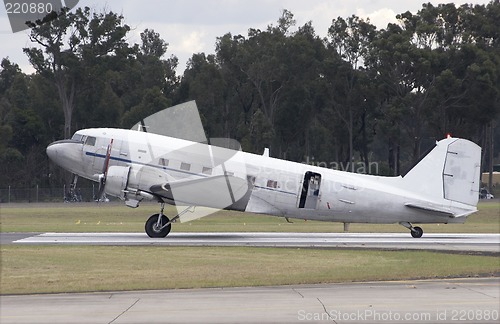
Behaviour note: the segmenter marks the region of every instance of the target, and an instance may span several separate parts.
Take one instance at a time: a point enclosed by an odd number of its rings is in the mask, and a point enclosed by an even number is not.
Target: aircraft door
[[[318,202],[320,198],[321,174],[309,171],[307,171],[304,176],[300,192],[298,208],[311,209],[316,209],[318,205]]]
[[[103,165],[104,163],[104,158],[102,157],[105,157],[107,152],[107,147],[105,147],[104,139],[100,138],[99,139],[96,144],[94,148],[93,146],[93,152],[92,157],[93,155],[92,165],[93,171],[96,175],[102,172]]]
[[[94,156],[96,149],[97,141],[96,137],[84,135],[81,140],[83,142],[82,151],[82,163],[86,173],[90,175],[94,173],[95,173],[93,168],[94,160]]]
[[[119,140],[114,139],[112,145],[110,139],[104,138],[98,138],[97,142],[94,146],[93,150],[93,159],[92,164],[93,172],[96,174],[102,173],[104,164],[107,154],[108,146],[111,145],[111,153],[110,151],[112,157],[113,165],[120,165],[120,163],[116,163],[116,159],[119,155],[122,142]]]

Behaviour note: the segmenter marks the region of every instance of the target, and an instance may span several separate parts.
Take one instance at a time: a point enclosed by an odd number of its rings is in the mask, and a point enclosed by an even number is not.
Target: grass
[[[345,282],[360,281],[469,276],[480,274],[498,274],[500,270],[500,259],[496,256],[450,254],[424,251],[379,251],[281,248],[223,247],[101,246],[59,246],[3,245],[1,251],[0,294],[11,294],[183,288],[224,287]],[[16,204],[0,206],[0,232],[143,232],[146,219],[151,215],[158,212],[158,204],[145,204],[136,210],[117,204],[87,204]],[[293,220],[294,224],[289,224],[282,218],[229,211],[220,211],[215,214],[198,220],[172,226],[175,232],[272,232],[343,232],[342,224],[335,223]],[[500,233],[500,205],[498,201],[479,203],[479,212],[470,217],[465,224],[442,225],[423,225],[424,232]],[[408,232],[401,225],[391,225],[351,224],[351,232]],[[174,214],[174,207],[168,207],[165,212],[170,215]]]
[[[303,284],[382,280],[469,276],[477,274],[497,274],[500,270],[500,260],[493,256],[477,256],[428,252],[341,250],[282,248],[218,247],[151,247],[135,246],[131,247],[115,246],[21,246],[9,245],[1,247],[2,265],[0,280],[2,294],[46,293],[151,289],[220,287]]]
[[[158,212],[158,204],[143,204],[140,208],[132,209],[120,204],[104,204],[85,203],[81,204],[13,204],[0,206],[0,232],[143,232],[145,222],[150,215]],[[223,210],[207,217],[186,223],[174,224],[173,231],[178,232],[302,232],[343,232],[343,225],[339,223],[293,220],[293,224],[289,224],[282,217],[277,217]],[[465,224],[427,224],[422,226],[426,233],[438,232],[469,233],[500,233],[500,202],[496,200],[479,203],[479,212],[469,217]],[[395,224],[351,224],[350,232],[408,232],[402,226]],[[176,209],[170,206],[165,209],[166,215],[174,215]]]

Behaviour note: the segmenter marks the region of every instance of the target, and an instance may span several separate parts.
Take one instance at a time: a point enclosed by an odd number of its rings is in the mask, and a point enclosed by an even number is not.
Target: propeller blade
[[[99,188],[97,197],[99,202],[103,197],[105,187],[107,174],[109,166],[109,162],[110,160],[113,142],[113,139],[111,139],[110,143],[107,148],[107,151],[105,159],[103,166],[103,171],[101,175],[99,177]]]
[[[113,143],[113,139],[111,139],[110,143],[107,148],[107,151],[104,165],[103,166],[103,173],[105,177],[106,177],[109,165],[109,161],[111,156],[111,152]]]

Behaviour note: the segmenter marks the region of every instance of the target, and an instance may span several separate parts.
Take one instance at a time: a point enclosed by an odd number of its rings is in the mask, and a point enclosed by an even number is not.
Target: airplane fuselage
[[[167,193],[169,189],[161,184],[179,183],[229,175],[235,178],[245,179],[248,183],[248,192],[239,195],[237,201],[230,189],[231,203],[226,208],[292,218],[350,223],[463,223],[468,215],[477,210],[473,201],[453,198],[451,191],[439,194],[439,188],[426,188],[426,186],[438,186],[431,180],[426,183],[410,183],[411,177],[387,177],[350,173],[238,151],[234,151],[212,146],[149,133],[131,130],[102,128],[77,131],[72,140],[58,141],[49,146],[47,151],[52,160],[64,168],[80,176],[98,182],[109,152],[109,167],[114,169],[115,182],[108,193],[125,200],[140,201],[143,197],[161,199],[173,203]],[[175,199],[177,204],[210,206],[210,201],[204,201],[199,194],[202,204],[196,197]],[[436,165],[440,174],[443,179],[442,165]],[[475,188],[477,184],[471,184],[471,191]],[[419,178],[416,173],[412,178]],[[431,195],[435,189],[437,194]],[[128,179],[120,181],[121,177]]]

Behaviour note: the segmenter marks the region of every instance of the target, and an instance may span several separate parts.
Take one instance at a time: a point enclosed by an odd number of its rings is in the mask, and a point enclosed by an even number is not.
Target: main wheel
[[[418,227],[413,227],[411,231],[411,233],[412,237],[416,238],[420,238],[423,234],[423,232],[422,228]]]
[[[159,214],[154,214],[149,218],[145,224],[145,230],[148,236],[152,238],[161,238],[166,237],[169,233],[171,229],[171,224],[169,224],[163,228],[160,228],[164,226],[163,225],[168,223],[169,221],[168,216],[167,218],[164,214],[161,218],[160,226],[158,226],[158,220]]]

